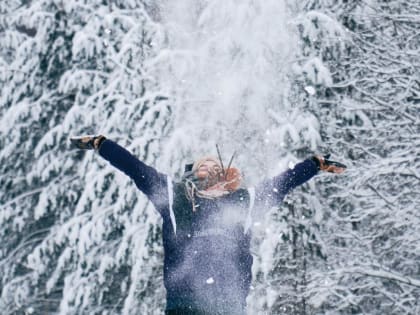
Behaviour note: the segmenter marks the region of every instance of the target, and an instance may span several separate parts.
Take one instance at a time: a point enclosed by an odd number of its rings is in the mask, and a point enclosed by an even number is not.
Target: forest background
[[[0,7],[0,311],[1,315],[42,314],[162,314],[165,304],[162,271],[163,259],[160,218],[133,183],[94,153],[70,150],[69,136],[101,133],[121,144],[140,159],[166,173],[179,178],[184,164],[203,154],[213,154],[218,142],[226,159],[234,150],[238,151],[237,166],[244,171],[248,186],[280,172],[313,153],[328,153],[349,166],[347,172],[341,176],[321,175],[291,193],[283,205],[271,210],[254,227],[254,278],[249,300],[249,314],[420,314],[420,2],[416,0],[299,0],[213,0],[83,0],[1,0]]]

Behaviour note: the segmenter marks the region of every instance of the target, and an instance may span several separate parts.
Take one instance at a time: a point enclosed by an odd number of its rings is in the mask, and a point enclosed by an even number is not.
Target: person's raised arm
[[[334,173],[341,173],[345,170],[346,166],[340,163],[328,160],[326,157],[318,156],[314,156],[297,164],[291,169],[289,169],[281,174],[270,179],[265,180],[255,187],[256,201],[266,207],[272,207],[281,203],[285,196],[296,187],[301,185],[317,174],[319,170]]]
[[[104,136],[99,136],[91,137],[88,136],[84,137],[71,138],[71,142],[77,147],[81,149],[94,149],[105,159],[118,169],[120,170],[130,177],[135,183],[138,188],[154,203],[158,211],[162,212],[159,205],[165,203],[168,199],[167,176],[159,172],[152,167],[147,165],[138,159],[125,149],[114,142],[105,138]]]

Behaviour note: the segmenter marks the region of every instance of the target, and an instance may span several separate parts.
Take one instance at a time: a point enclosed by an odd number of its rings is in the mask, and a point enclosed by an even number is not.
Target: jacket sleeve
[[[99,154],[105,159],[118,169],[120,170],[130,177],[135,183],[139,190],[141,190],[152,202],[160,213],[163,207],[161,206],[166,204],[168,199],[167,176],[161,173],[139,160],[125,149],[114,142],[110,140],[105,140],[101,145],[99,149]]]
[[[255,187],[255,192],[256,202],[262,206],[267,207],[272,207],[281,203],[286,195],[293,189],[298,186],[301,185],[310,179],[318,173],[318,166],[314,160],[310,159],[307,159],[302,162],[295,165],[294,169],[289,169],[281,174],[270,179],[264,181]]]

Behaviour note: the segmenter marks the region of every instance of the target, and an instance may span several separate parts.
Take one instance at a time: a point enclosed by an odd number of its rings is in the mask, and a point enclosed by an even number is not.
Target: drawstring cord
[[[185,179],[185,183],[187,195],[188,199],[191,200],[192,204],[192,209],[194,213],[196,211],[195,198],[195,194],[198,190],[195,184],[191,180],[187,179]]]
[[[194,182],[195,181],[185,178],[185,185],[187,197],[192,203],[192,209],[195,213],[198,207],[196,203],[196,196],[207,199],[214,199],[228,194],[231,192],[224,187],[231,182],[221,182],[211,187],[206,190],[200,190]]]

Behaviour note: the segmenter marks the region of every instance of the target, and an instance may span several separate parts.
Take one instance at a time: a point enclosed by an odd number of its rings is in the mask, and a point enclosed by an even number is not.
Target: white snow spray
[[[250,0],[244,1],[205,1],[184,0],[180,1],[167,1],[162,10],[162,22],[167,30],[168,50],[160,53],[159,76],[163,86],[167,86],[171,96],[173,130],[164,145],[166,151],[164,159],[167,165],[172,165],[171,173],[178,172],[184,161],[175,162],[174,152],[181,152],[182,160],[194,159],[207,154],[216,155],[215,144],[219,144],[224,158],[227,160],[236,149],[238,154],[234,161],[242,170],[251,184],[267,175],[267,171],[275,172],[284,169],[286,164],[279,165],[283,129],[279,128],[283,112],[291,107],[288,102],[289,84],[287,76],[290,71],[290,58],[294,49],[294,43],[288,30],[286,4],[282,1],[271,0],[262,2]]]

